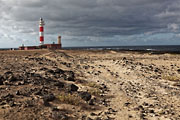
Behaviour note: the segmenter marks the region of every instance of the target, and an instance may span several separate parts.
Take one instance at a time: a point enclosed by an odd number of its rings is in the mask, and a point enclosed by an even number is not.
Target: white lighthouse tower
[[[40,18],[39,25],[39,33],[40,45],[43,45],[44,43],[44,26],[45,24],[43,18]]]

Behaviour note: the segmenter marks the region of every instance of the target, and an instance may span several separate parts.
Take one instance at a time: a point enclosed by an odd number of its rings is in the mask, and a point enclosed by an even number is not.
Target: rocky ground
[[[113,51],[73,50],[59,50],[55,51],[49,50],[38,50],[34,51],[0,51],[0,119],[5,120],[180,120],[180,64],[180,55],[176,54],[160,54],[133,52]]]

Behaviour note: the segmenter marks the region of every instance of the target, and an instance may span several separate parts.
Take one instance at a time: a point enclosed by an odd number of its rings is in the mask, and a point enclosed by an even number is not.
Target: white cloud
[[[179,25],[174,23],[170,24],[167,25],[169,30],[174,31],[172,32],[177,32],[179,29]]]

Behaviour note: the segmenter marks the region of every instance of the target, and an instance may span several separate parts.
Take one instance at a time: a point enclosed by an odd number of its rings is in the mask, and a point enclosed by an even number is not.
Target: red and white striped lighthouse
[[[44,26],[45,24],[42,18],[40,18],[39,25],[39,33],[40,41],[40,45],[43,45],[44,43]]]

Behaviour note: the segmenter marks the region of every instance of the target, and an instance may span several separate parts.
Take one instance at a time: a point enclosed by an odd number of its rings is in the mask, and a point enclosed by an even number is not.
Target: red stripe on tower
[[[44,30],[44,28],[43,27],[39,27],[40,32],[43,32]]]
[[[39,25],[39,33],[40,45],[43,45],[44,43],[44,25],[45,25],[43,20],[44,19],[40,18]]]
[[[40,36],[40,42],[43,42],[44,41],[44,37],[42,36]]]

